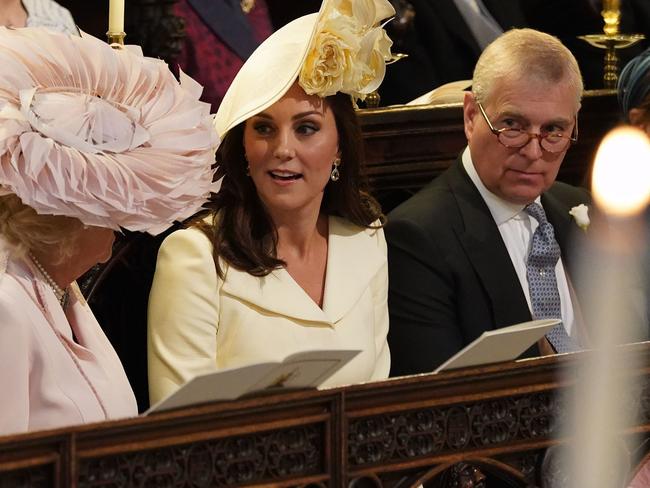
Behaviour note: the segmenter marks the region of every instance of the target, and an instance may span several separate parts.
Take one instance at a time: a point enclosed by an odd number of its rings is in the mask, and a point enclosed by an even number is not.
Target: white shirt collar
[[[496,224],[498,226],[514,218],[523,218],[525,214],[521,214],[525,206],[520,204],[509,202],[496,195],[486,188],[479,176],[474,166],[470,152],[469,147],[466,147],[462,155],[462,160],[463,166],[470,178],[488,207]],[[537,197],[535,201],[538,203],[540,202],[540,197]]]

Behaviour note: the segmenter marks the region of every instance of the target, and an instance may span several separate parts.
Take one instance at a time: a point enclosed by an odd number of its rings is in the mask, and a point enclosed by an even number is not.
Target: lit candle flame
[[[592,188],[595,200],[604,211],[615,216],[625,217],[635,215],[643,211],[650,201],[650,140],[644,132],[639,129],[629,126],[613,129],[602,141],[599,148],[595,159],[592,178]]]

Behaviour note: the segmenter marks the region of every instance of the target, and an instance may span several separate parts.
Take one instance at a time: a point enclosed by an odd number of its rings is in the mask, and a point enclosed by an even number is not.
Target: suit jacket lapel
[[[306,322],[312,322],[314,326],[335,325],[358,301],[360,297],[367,289],[371,280],[386,262],[386,257],[372,241],[377,239],[336,217],[330,217],[329,224],[328,255],[323,309],[321,309],[293,279],[285,269],[279,269],[262,278],[254,277],[247,273],[229,268],[223,285],[222,292],[238,300],[246,302],[254,308]]]
[[[449,173],[451,190],[455,194],[463,223],[457,230],[458,235],[467,256],[475,270],[492,305],[493,320],[497,327],[510,325],[530,319],[530,312],[516,272],[497,226],[487,206],[464,169],[460,158]]]
[[[382,266],[387,266],[386,254],[381,252],[377,244],[377,237],[366,232],[359,232],[359,228],[338,217],[331,217],[328,252],[328,260],[323,309],[333,323],[341,320],[358,301]]]
[[[222,289],[222,293],[247,304],[263,313],[268,313],[285,316],[316,325],[329,322],[328,317],[292,278],[285,269],[278,269],[263,277],[256,277],[241,271],[229,267]]]
[[[244,61],[250,56],[257,46],[252,29],[240,7],[237,0],[188,0],[190,4],[197,13],[209,28],[223,41]]]

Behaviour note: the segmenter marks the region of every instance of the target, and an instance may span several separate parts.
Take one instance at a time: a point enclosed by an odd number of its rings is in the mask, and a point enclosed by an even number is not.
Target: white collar
[[[520,204],[509,202],[498,196],[493,193],[485,187],[478,174],[473,163],[470,152],[469,147],[466,147],[462,155],[462,160],[463,166],[470,178],[488,207],[495,222],[498,226],[514,218],[522,219],[525,215],[521,213],[525,206]],[[535,198],[535,202],[540,203],[540,197]]]

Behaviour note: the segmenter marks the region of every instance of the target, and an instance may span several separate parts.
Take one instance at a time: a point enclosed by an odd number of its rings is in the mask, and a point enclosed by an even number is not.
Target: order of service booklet
[[[309,388],[316,388],[362,351],[356,350],[310,350],[292,354],[281,361],[260,363],[234,368],[230,368],[195,376],[170,395],[149,408],[144,415],[186,406],[222,400],[229,400],[238,398],[249,393],[265,390],[284,388],[290,389]]]
[[[545,319],[521,323],[497,329],[486,331],[480,336],[446,361],[436,369],[434,373],[460,368],[513,360],[536,342],[562,321],[558,319]]]

